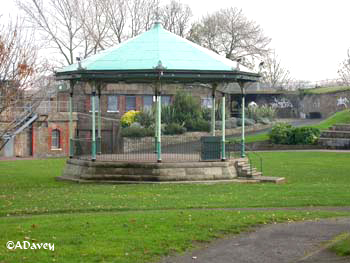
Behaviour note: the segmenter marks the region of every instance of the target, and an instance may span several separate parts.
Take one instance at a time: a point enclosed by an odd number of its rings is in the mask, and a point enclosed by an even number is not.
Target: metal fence
[[[220,137],[213,137],[218,139],[213,143],[205,145],[205,142],[199,138],[192,138],[184,136],[163,136],[161,143],[161,156],[163,162],[185,162],[208,161],[220,161],[222,157],[221,155],[222,151]],[[106,147],[102,141],[101,148],[101,152],[96,155],[96,161],[116,161],[139,162],[157,162],[156,141],[154,137],[134,138],[123,137],[114,147]],[[92,142],[91,138],[78,138],[73,140],[74,154],[74,158],[87,160],[91,160],[91,152]],[[235,158],[239,153],[239,146],[235,144],[226,144],[225,151],[226,155],[226,159]],[[99,144],[98,139],[97,140],[97,149]]]

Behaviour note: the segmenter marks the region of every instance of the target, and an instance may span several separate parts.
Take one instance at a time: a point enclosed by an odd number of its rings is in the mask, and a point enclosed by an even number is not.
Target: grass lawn
[[[350,216],[350,212],[308,211],[309,206],[350,206],[350,183],[350,154],[342,153],[313,153],[307,152],[276,153],[262,153],[264,160],[264,174],[270,176],[285,176],[289,182],[284,185],[260,184],[242,184],[189,185],[185,184],[171,185],[85,185],[54,181],[54,177],[61,173],[65,160],[61,159],[12,161],[0,162],[0,242],[0,262],[52,262],[151,262],[166,254],[183,251],[193,245],[193,241],[207,241],[228,233],[237,233],[253,225],[276,222],[339,216]],[[8,240],[23,242],[24,238],[38,242],[55,243],[55,251],[39,250],[9,250],[4,246]],[[297,211],[266,210],[262,211],[222,210],[216,208],[295,207],[305,207],[305,210]]]

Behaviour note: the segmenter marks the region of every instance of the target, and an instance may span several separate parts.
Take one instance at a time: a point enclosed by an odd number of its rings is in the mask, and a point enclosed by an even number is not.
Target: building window
[[[126,96],[126,111],[135,110],[136,110],[136,96]]]
[[[171,96],[161,96],[161,104],[165,106],[171,105],[170,104],[171,100]]]
[[[145,95],[147,96],[143,96],[143,109],[146,110],[150,110],[152,109],[153,101],[153,96],[149,96]]]
[[[118,96],[114,95],[110,95],[109,97],[108,95],[108,102],[107,111],[110,112],[118,112]]]
[[[55,130],[52,130],[51,147],[53,149],[59,149],[61,148],[60,141],[60,131],[58,129],[54,129]]]
[[[213,102],[212,98],[208,97],[210,98],[202,98],[201,100],[201,104],[203,108],[207,108],[211,109],[212,107],[212,102]]]
[[[98,112],[99,108],[99,101],[98,96],[93,96],[91,94],[90,99],[90,113],[92,110],[92,101],[93,97],[95,97],[95,112]]]

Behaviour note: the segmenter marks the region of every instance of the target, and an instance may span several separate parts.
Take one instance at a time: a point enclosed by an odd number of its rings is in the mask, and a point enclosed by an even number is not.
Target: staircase
[[[21,132],[30,125],[38,118],[38,114],[32,112],[30,109],[25,111],[22,115],[17,118],[11,123],[9,125],[10,129],[4,133],[1,137],[0,151],[4,148],[7,143],[18,134]]]
[[[320,136],[319,143],[320,145],[326,148],[335,149],[350,149],[350,124],[337,124],[333,126],[328,130],[322,131]]]
[[[239,177],[251,178],[254,179],[257,177],[258,177],[262,176],[262,172],[257,171],[257,169],[253,167],[252,166],[247,158],[242,158],[237,160],[235,164]]]
[[[257,169],[251,166],[251,165],[248,158],[240,158],[235,161],[235,164],[236,170],[238,174],[238,178],[237,179],[241,180],[245,180],[245,182],[249,182],[260,183],[258,182],[267,183],[271,183],[280,184],[285,183],[285,178],[283,177],[278,177],[264,176],[263,177],[262,172],[257,171]]]

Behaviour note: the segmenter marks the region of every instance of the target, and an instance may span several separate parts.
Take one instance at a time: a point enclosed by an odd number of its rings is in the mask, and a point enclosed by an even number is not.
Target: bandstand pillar
[[[72,114],[73,110],[73,98],[74,86],[75,82],[72,80],[70,80],[70,87],[69,106],[69,158],[73,158],[74,154],[74,143],[73,138],[74,140],[73,118]]]
[[[225,112],[225,93],[223,93],[222,98],[221,108],[222,112],[222,144],[222,148],[221,146],[222,151],[221,156],[221,160],[224,161],[226,160],[225,147],[225,117],[226,119]]]
[[[92,120],[92,133],[91,152],[91,157],[92,161],[96,161],[96,113],[95,115],[96,107],[95,103],[96,91],[96,83],[94,82],[92,82],[93,87],[91,88],[93,89],[91,99]]]

